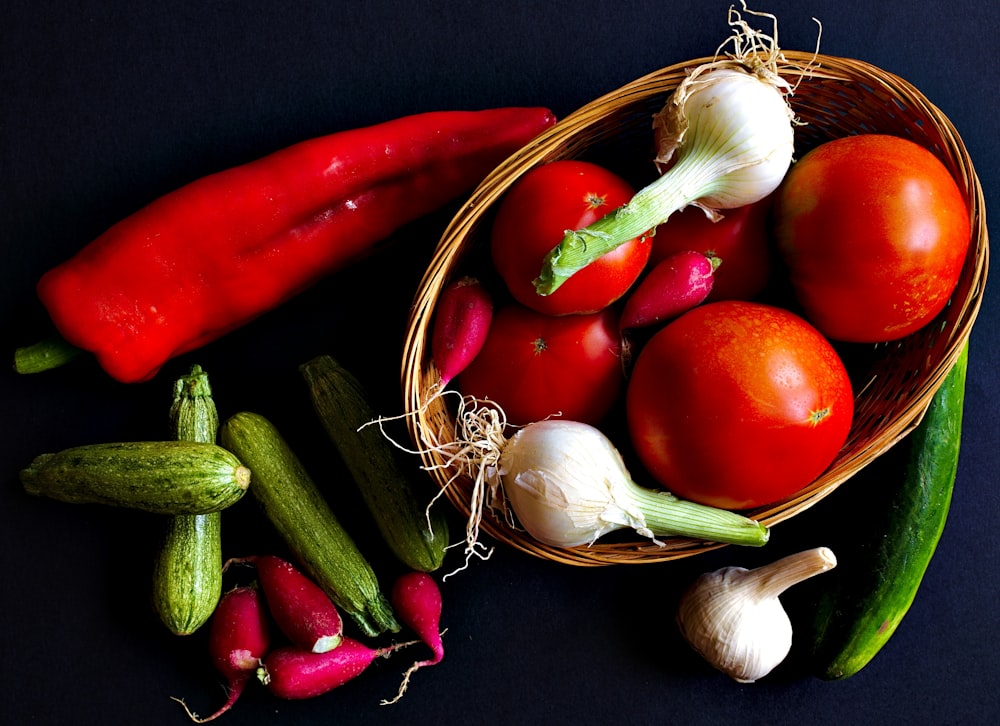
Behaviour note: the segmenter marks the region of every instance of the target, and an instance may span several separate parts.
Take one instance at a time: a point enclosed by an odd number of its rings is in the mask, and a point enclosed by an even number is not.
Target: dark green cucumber
[[[193,633],[210,618],[221,596],[222,578],[221,512],[178,515],[169,518],[166,531],[154,564],[153,579],[153,604],[162,622],[173,634],[186,635]],[[219,420],[207,374],[198,366],[193,366],[189,374],[176,380],[169,415],[171,429],[176,439],[208,443],[215,443]]]
[[[353,619],[366,635],[376,636],[386,631],[398,632],[400,627],[370,565],[336,517],[314,481],[276,428],[264,417],[254,413],[242,412],[227,419],[220,428],[220,442],[254,470],[253,496],[302,567],[324,590],[341,610]]]
[[[235,503],[246,493],[250,480],[250,472],[231,452],[214,444],[185,441],[147,441],[93,444],[40,455],[20,473],[21,482],[28,493],[71,503],[95,503],[137,509],[160,514],[187,514],[219,511]]]
[[[890,639],[912,604],[938,544],[947,519],[959,457],[968,351],[967,342],[954,366],[933,398],[919,425],[898,445],[904,466],[901,477],[875,482],[886,490],[866,492],[863,507],[879,515],[862,529],[851,528],[857,545],[837,552],[840,561],[838,586],[823,592],[816,612],[813,635],[813,661],[817,675],[828,680],[849,678],[867,665]]]
[[[377,426],[362,427],[376,418],[365,390],[357,378],[329,356],[320,356],[299,367],[308,385],[313,405],[323,426],[339,453],[361,493],[383,539],[400,561],[415,570],[430,572],[439,568],[443,561],[448,543],[448,526],[443,512],[438,509],[428,510],[427,505],[419,502],[413,488],[413,480],[403,472],[396,452]]]

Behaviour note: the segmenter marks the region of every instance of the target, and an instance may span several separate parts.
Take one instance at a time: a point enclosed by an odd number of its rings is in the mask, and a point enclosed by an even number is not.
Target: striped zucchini
[[[170,517],[165,535],[154,564],[153,583],[153,604],[162,622],[173,634],[184,635],[193,633],[210,618],[221,596],[222,577],[221,511],[202,514],[187,514]],[[198,366],[193,366],[189,374],[176,381],[169,416],[171,429],[176,439],[208,443],[215,443],[219,420],[207,374]]]
[[[400,627],[370,565],[335,516],[316,484],[287,443],[271,422],[259,414],[241,411],[228,419],[220,427],[220,442],[254,470],[253,496],[301,566],[324,590],[341,610],[353,619],[366,635],[376,636],[386,631],[398,632]]]
[[[895,453],[906,462],[900,477],[884,476],[867,495],[863,505],[872,515],[870,520],[852,528],[852,541],[837,549],[840,577],[833,580],[838,585],[826,591],[816,607],[812,633],[813,659],[817,675],[828,680],[849,678],[866,666],[887,643],[912,605],[945,526],[956,476],[960,446],[968,352],[968,343],[932,400],[919,425],[883,459]]]
[[[91,444],[40,455],[19,475],[27,493],[71,503],[95,503],[137,509],[159,514],[186,514],[219,511],[235,503],[244,495],[250,482],[250,471],[230,452],[214,444],[185,441],[147,441]]]
[[[221,596],[222,584],[221,513],[177,515],[170,518],[164,539],[154,564],[153,583],[153,604],[163,624],[173,633],[180,636],[192,634],[207,621],[214,611]]]
[[[415,570],[430,572],[441,567],[448,542],[448,527],[444,514],[438,509],[428,511],[426,506],[418,502],[411,479],[403,472],[395,451],[377,426],[360,427],[373,421],[375,416],[365,391],[358,379],[329,356],[320,356],[299,367],[308,385],[313,405],[322,424],[355,481],[384,540],[400,561]]]

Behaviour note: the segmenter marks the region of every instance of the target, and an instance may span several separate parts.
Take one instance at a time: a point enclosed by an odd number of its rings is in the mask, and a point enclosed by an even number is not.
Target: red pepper
[[[114,226],[66,262],[44,274],[37,291],[64,341],[95,354],[103,368],[122,383],[149,380],[169,358],[199,347],[248,322],[331,273],[364,256],[401,226],[438,209],[474,187],[499,163],[556,121],[545,108],[501,108],[481,111],[448,111],[420,114],[302,142],[250,163],[205,177],[156,200]]]

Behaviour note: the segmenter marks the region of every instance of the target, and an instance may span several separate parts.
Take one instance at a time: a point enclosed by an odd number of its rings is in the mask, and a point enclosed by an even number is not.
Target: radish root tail
[[[384,699],[380,701],[380,705],[392,705],[398,702],[402,698],[406,691],[412,674],[423,667],[435,665],[440,662],[440,658],[435,657],[430,659],[415,662],[404,672],[402,681],[395,697],[391,699]],[[446,630],[442,630],[441,635],[443,636]]]

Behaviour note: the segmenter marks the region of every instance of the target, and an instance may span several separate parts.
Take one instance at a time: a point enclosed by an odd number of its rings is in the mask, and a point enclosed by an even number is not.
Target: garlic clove
[[[769,674],[789,653],[792,641],[792,625],[778,597],[788,587],[834,567],[837,561],[832,551],[824,546],[794,554],[753,570],[731,566],[700,575],[681,597],[676,618],[681,634],[696,652],[715,668],[741,683],[751,683]]]

